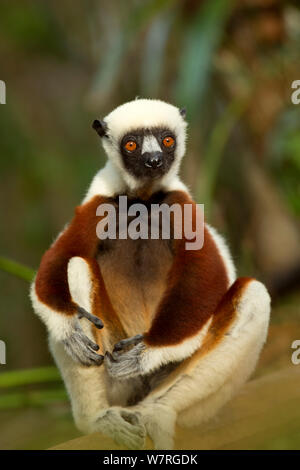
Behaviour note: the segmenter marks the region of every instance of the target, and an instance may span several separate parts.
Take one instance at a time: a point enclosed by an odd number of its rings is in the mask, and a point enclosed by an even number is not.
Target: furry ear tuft
[[[179,111],[180,115],[184,118],[186,117],[186,108],[184,107],[185,108],[181,108]]]
[[[98,120],[94,120],[93,125],[92,123],[93,130],[94,128],[100,137],[106,136],[107,126],[107,124],[103,121]]]

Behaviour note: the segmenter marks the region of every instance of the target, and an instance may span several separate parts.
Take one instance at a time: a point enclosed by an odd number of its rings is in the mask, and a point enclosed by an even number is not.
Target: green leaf
[[[168,10],[167,14],[159,15],[152,23],[147,34],[145,41],[144,53],[142,54],[141,71],[141,89],[146,96],[153,97],[158,96],[159,86],[163,72],[166,46],[172,23],[174,20],[174,14],[171,14]]]
[[[51,404],[59,402],[63,402],[67,400],[67,396],[66,391],[62,388],[57,389],[36,391],[23,392],[9,393],[11,394],[0,395],[0,409],[7,409],[29,407],[47,406]]]
[[[34,279],[35,271],[17,262],[16,262],[4,257],[0,257],[0,269],[13,275],[20,278],[30,282]]]
[[[179,69],[179,75],[176,87],[175,95],[180,104],[187,106],[191,120],[199,111],[203,97],[206,91],[212,67],[212,63],[214,55],[223,37],[225,24],[228,17],[235,3],[233,0],[216,0],[204,2],[199,9],[198,13],[190,27],[187,31],[181,54]]]
[[[127,53],[133,42],[137,40],[137,36],[142,29],[159,14],[160,14],[177,0],[151,0],[153,1],[143,2],[134,9],[130,10],[130,14],[123,21],[124,25],[123,30],[119,28],[113,31],[110,45],[101,60],[93,81],[91,95],[96,101],[101,103],[101,99],[109,97],[116,84],[121,72],[122,66],[127,57]]]
[[[238,100],[231,103],[224,112],[212,131],[206,150],[203,157],[204,162],[205,176],[204,181],[202,181],[201,188],[197,192],[197,200],[198,200],[205,204],[205,213],[207,218],[209,219],[211,212],[211,204],[216,186],[218,174],[222,157],[223,156],[225,147],[230,137],[232,131],[238,120],[246,108],[246,101],[242,101]]]
[[[0,374],[0,389],[27,385],[37,383],[47,383],[52,382],[61,381],[60,375],[56,367],[52,366],[46,367],[20,370],[4,372]]]

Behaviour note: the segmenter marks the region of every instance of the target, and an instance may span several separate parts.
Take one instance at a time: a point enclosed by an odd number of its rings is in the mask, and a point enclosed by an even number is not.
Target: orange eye
[[[174,137],[168,136],[163,139],[163,145],[168,148],[172,147],[174,145],[175,141]]]
[[[133,152],[137,147],[137,145],[135,141],[131,140],[127,141],[125,145],[125,149],[130,152]]]

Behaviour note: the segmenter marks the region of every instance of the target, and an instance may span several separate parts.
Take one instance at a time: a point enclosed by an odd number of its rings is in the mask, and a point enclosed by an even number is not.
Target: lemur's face
[[[103,145],[108,157],[120,171],[125,181],[132,187],[140,186],[154,179],[158,179],[169,173],[168,177],[176,174],[185,151],[186,123],[184,119],[185,111],[179,109],[174,106],[159,100],[138,99],[119,106],[101,121],[94,121],[93,127],[102,138]]]
[[[149,179],[158,178],[168,172],[175,158],[176,138],[174,132],[167,128],[159,128],[143,129],[144,128],[131,131],[123,136],[120,140],[120,150],[124,166],[130,174],[139,179]]]

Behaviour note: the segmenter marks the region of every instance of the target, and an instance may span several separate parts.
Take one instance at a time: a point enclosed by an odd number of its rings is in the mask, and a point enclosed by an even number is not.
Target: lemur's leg
[[[178,424],[189,425],[198,424],[212,417],[249,377],[254,368],[263,344],[266,338],[270,311],[270,298],[264,286],[257,281],[252,280],[243,291],[237,303],[234,298],[227,298],[227,308],[232,308],[232,302],[236,309],[235,318],[230,327],[219,336],[218,331],[212,332],[216,340],[208,333],[208,341],[187,361],[179,374],[160,386],[134,408],[141,413],[144,424],[157,449],[172,448],[175,424],[178,416]],[[223,303],[222,308],[226,307]]]
[[[103,366],[98,367],[94,366],[88,367],[81,365],[68,354],[66,352],[62,343],[55,340],[50,333],[49,340],[49,346],[56,363],[61,373],[71,401],[72,411],[75,423],[78,429],[85,433],[90,432],[90,423],[95,415],[100,410],[108,406],[106,396],[104,372]]]
[[[105,369],[103,365],[99,367],[95,366],[88,367],[80,365],[67,354],[62,344],[54,340],[50,335],[49,342],[51,351],[59,368],[66,386],[71,402],[73,416],[76,425],[79,430],[84,433],[100,432],[114,439],[118,444],[126,446],[133,449],[143,447],[146,433],[145,426],[141,421],[140,416],[137,411],[114,406],[110,408],[107,398],[107,386]]]
[[[239,363],[235,369],[234,374],[215,392],[178,413],[177,423],[184,427],[190,427],[198,425],[207,421],[218,413],[219,410],[237,393],[240,388],[248,379],[254,370],[263,344],[265,340],[266,333],[263,327],[261,331],[261,336],[253,337],[252,344],[250,341],[248,348],[245,349],[241,355]],[[198,376],[199,383],[201,383],[201,377]],[[195,380],[197,380],[197,376],[195,374]],[[266,317],[266,324],[268,321]]]
[[[67,351],[82,364],[89,365],[102,364],[103,356],[97,353],[99,347],[92,341],[84,335],[79,322],[80,318],[85,317],[98,328],[103,328],[102,320],[85,309],[72,298],[69,287],[69,271],[71,258],[84,259],[96,274],[98,266],[95,259],[99,243],[96,231],[96,227],[99,219],[96,215],[97,207],[106,200],[100,196],[96,196],[75,209],[75,214],[72,220],[43,256],[35,279],[31,286],[31,297],[34,309],[47,326],[49,332],[55,340],[63,342]],[[76,269],[71,269],[75,273]]]
[[[66,351],[66,345],[60,341],[56,341],[50,332],[49,344],[53,355],[62,375],[71,400],[73,414],[76,425],[82,432],[87,433],[98,431],[110,436],[119,444],[125,444],[132,449],[143,446],[146,432],[144,426],[140,421],[138,414],[118,407],[109,407],[107,395],[107,379],[104,365],[87,367],[79,364],[76,357],[72,358],[72,353]],[[93,273],[89,265],[83,258],[74,257],[69,261],[68,270],[68,280],[70,292],[73,300],[88,312],[94,312],[93,299],[95,301],[93,279]],[[83,317],[80,322],[85,335],[95,341],[90,321]],[[105,327],[101,333],[105,331]]]
[[[50,332],[49,339],[50,349],[60,370],[71,400],[73,414],[76,425],[82,432],[88,432],[89,427],[94,415],[102,409],[108,406],[106,396],[104,374],[103,366],[97,367],[88,367],[81,365],[74,353],[74,349],[69,349],[68,340],[57,341],[54,335]],[[92,274],[88,264],[83,258],[77,257],[72,257],[68,264],[68,284],[72,300],[88,312],[93,312],[92,299],[92,294],[93,290],[92,281]],[[95,342],[91,323],[84,317],[78,320],[80,327],[86,336]],[[82,352],[78,350],[78,356]]]

